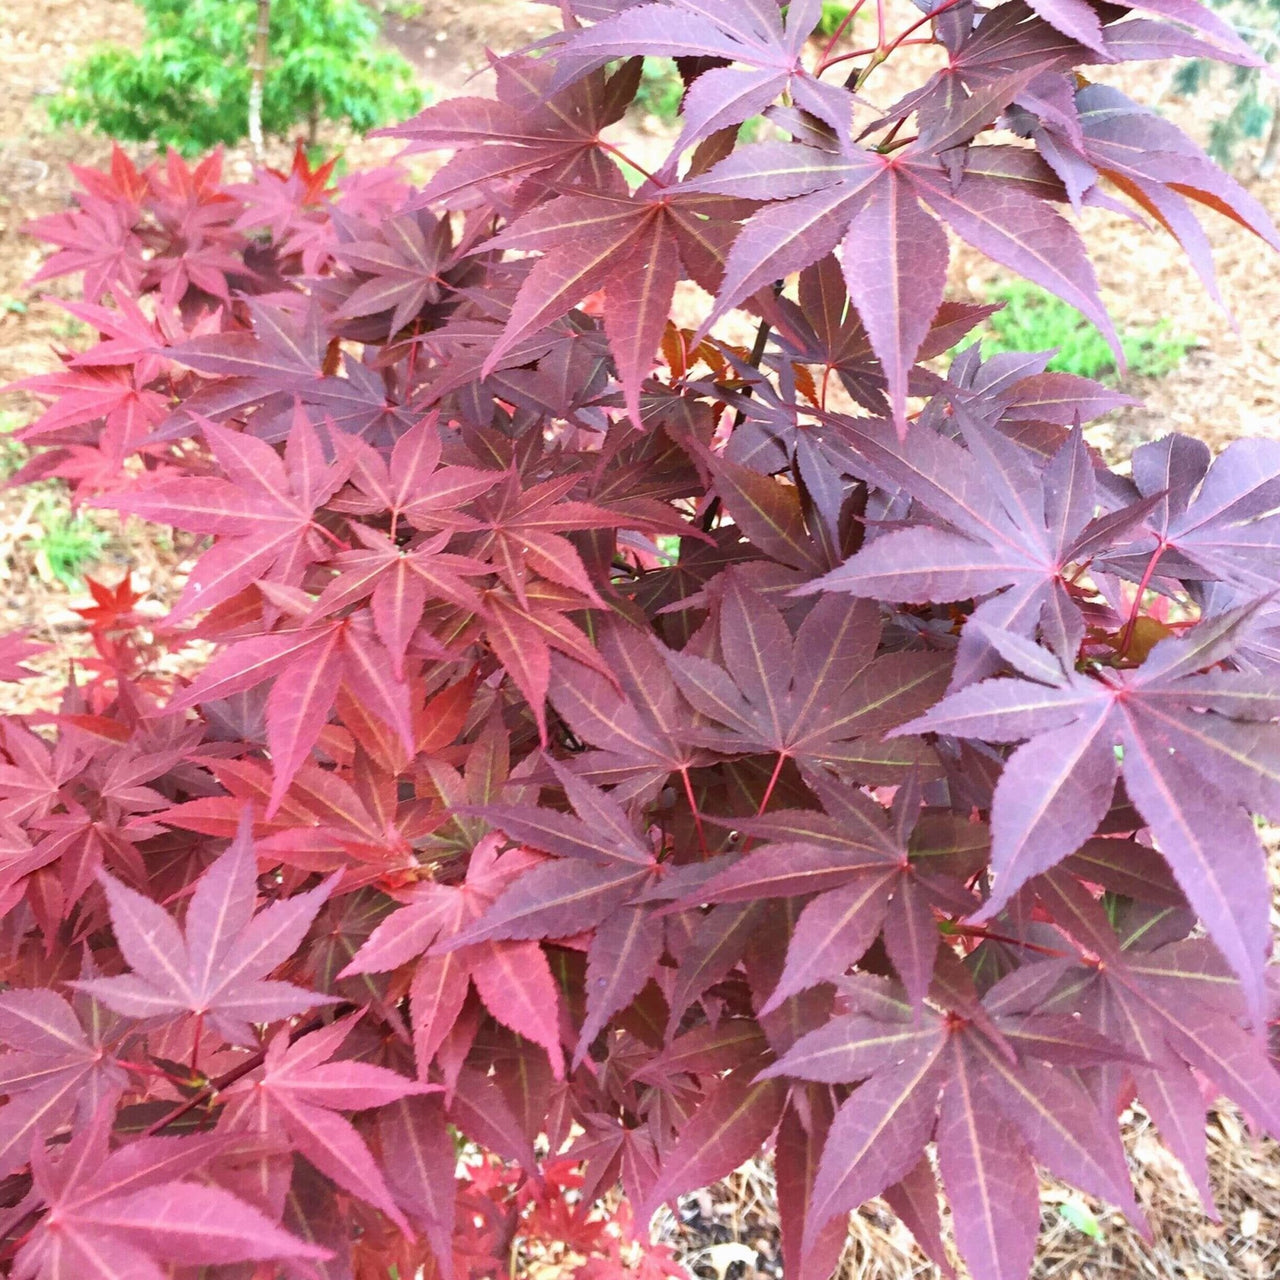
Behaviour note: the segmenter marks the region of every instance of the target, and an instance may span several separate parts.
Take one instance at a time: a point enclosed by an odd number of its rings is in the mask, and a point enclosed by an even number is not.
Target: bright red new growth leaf
[[[54,713],[0,722],[0,1270],[26,1280],[495,1275],[522,1238],[573,1251],[579,1280],[680,1276],[670,1251],[646,1246],[644,1214],[767,1148],[775,1152],[787,1277],[824,1280],[839,1259],[847,1212],[881,1194],[949,1275],[938,1193],[951,1201],[955,1246],[974,1280],[1019,1280],[1034,1256],[1040,1166],[1140,1220],[1119,1141],[1116,1111],[1136,1096],[1205,1197],[1204,1082],[1280,1136],[1269,888],[1255,819],[1280,820],[1280,444],[1241,440],[1219,455],[1178,436],[1141,446],[1122,476],[1090,449],[1082,426],[1125,399],[1029,353],[937,361],[991,311],[946,296],[950,233],[1064,298],[1110,332],[1073,212],[1123,196],[1176,238],[1213,291],[1204,209],[1280,245],[1265,212],[1171,125],[1100,82],[1109,63],[1177,54],[1252,61],[1224,23],[1188,0],[1008,0],[885,8],[878,44],[851,79],[842,47],[812,41],[820,0],[565,0],[566,30],[538,52],[493,59],[496,97],[446,100],[393,131],[413,150],[452,153],[421,191],[396,166],[333,180],[333,162],[223,185],[219,158],[82,172],[75,206],[34,227],[56,249],[37,278],[83,272],[85,300],[65,304],[100,340],[24,386],[49,406],[22,434],[38,451],[21,477],[63,476],[83,498],[202,538],[183,591],[159,625],[134,580],[95,584],[82,616],[95,650]],[[609,133],[637,94],[645,58],[671,58],[686,78],[681,132],[665,161],[645,171]],[[947,65],[887,108],[871,107],[877,67],[907,39],[940,44]],[[0,638],[0,680],[25,680],[40,649],[20,634]],[[732,311],[756,331],[748,348],[722,341],[717,323]],[[596,1201],[615,1182],[629,1198],[611,1220]],[[689,281],[714,299],[691,321]]]

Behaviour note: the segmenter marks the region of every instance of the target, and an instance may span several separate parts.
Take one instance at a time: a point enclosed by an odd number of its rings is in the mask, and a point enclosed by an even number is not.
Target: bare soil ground
[[[1106,301],[1122,326],[1148,325],[1164,317],[1175,331],[1196,335],[1200,344],[1170,376],[1125,387],[1146,401],[1095,429],[1095,437],[1117,456],[1170,430],[1189,432],[1218,447],[1241,435],[1280,435],[1280,262],[1263,244],[1227,219],[1210,218],[1223,295],[1237,320],[1237,330],[1217,311],[1170,239],[1112,214],[1088,210],[1087,233]],[[0,7],[0,384],[56,367],[55,349],[83,342],[77,323],[24,284],[41,261],[42,248],[20,231],[28,219],[64,208],[74,187],[69,165],[98,165],[109,156],[110,143],[91,134],[51,129],[42,106],[68,65],[98,41],[137,42],[143,26],[131,0],[14,0]],[[1250,1138],[1235,1111],[1224,1106],[1209,1117],[1210,1167],[1221,1221],[1207,1221],[1185,1179],[1140,1112],[1126,1118],[1125,1135],[1140,1200],[1151,1221],[1154,1244],[1145,1244],[1119,1216],[1095,1204],[1098,1237],[1083,1233],[1062,1206],[1086,1202],[1046,1182],[1037,1280],[1255,1280],[1280,1275],[1280,1147]],[[0,630],[26,626],[55,650],[37,663],[47,674],[24,688],[0,688],[0,713],[50,701],[85,648],[75,607],[88,601],[52,577],[36,553],[46,508],[27,492],[0,492]],[[484,92],[485,48],[507,51],[536,39],[555,27],[555,8],[522,0],[436,0],[417,15],[387,16],[385,33],[439,93]],[[781,1275],[770,1171],[753,1164],[724,1184],[682,1200],[680,1215],[658,1219],[657,1230],[677,1244],[698,1274],[720,1280]],[[842,1280],[893,1280],[937,1276],[892,1217],[874,1202],[854,1217]],[[95,574],[113,583],[128,565],[158,614],[181,565],[181,549],[158,549],[139,526],[104,521],[109,543]],[[1136,65],[1097,74],[1144,102],[1152,102],[1203,144],[1210,120],[1229,109],[1225,91],[1182,101],[1168,93],[1169,69]],[[976,295],[997,274],[980,256],[962,249],[953,261],[953,286]],[[351,164],[374,163],[395,153],[394,144],[328,132],[321,141],[343,149]],[[1236,158],[1235,173],[1265,206],[1280,211],[1280,177],[1264,183],[1249,180],[1256,157],[1246,146]],[[630,123],[627,142],[639,159],[663,152],[664,129],[651,120]],[[909,84],[889,65],[867,87],[868,95],[886,104]],[[28,396],[0,395],[0,412],[12,424],[29,418],[34,405]],[[248,153],[234,150],[226,158],[229,173],[248,176]],[[53,282],[50,295],[73,296],[73,283]],[[285,164],[289,148],[279,145],[271,160]]]

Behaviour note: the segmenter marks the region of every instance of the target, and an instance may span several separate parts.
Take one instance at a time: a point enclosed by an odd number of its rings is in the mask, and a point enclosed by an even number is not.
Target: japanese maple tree
[[[1203,1140],[1206,1101],[1225,1094],[1262,1130],[1280,1136],[1276,968],[1262,825],[1280,815],[1280,441],[1243,439],[1221,452],[1169,435],[1109,467],[1084,430],[1125,397],[1046,366],[1051,353],[953,355],[990,308],[946,296],[953,237],[1063,298],[1111,333],[1075,217],[1085,206],[1134,211],[1176,239],[1213,293],[1206,216],[1225,216],[1280,249],[1268,214],[1175,128],[1104,83],[1111,64],[1177,55],[1257,62],[1224,23],[1189,0],[951,0],[875,10],[874,44],[815,38],[819,0],[562,0],[563,32],[492,63],[493,96],[456,97],[389,131],[437,162],[424,187],[408,165],[336,176],[332,163],[224,183],[218,156],[81,172],[75,205],[32,228],[56,248],[36,278],[82,273],[85,298],[65,305],[100,338],[23,386],[49,406],[23,432],[34,453],[17,481],[62,476],[82,501],[184,531],[197,548],[161,622],[130,579],[98,585],[81,614],[92,648],[57,705],[0,722],[0,1269],[24,1280],[205,1280],[498,1275],[520,1240],[555,1240],[579,1280],[680,1274],[670,1251],[646,1245],[647,1214],[766,1150],[774,1153],[787,1276],[821,1280],[837,1267],[849,1211],[881,1194],[948,1275],[939,1195],[950,1200],[953,1247],[975,1280],[1019,1280],[1033,1263],[1041,1168],[1141,1221],[1120,1142],[1119,1113],[1140,1102],[1213,1211]],[[644,168],[618,129],[648,59],[675,59],[687,86],[670,154]],[[0,639],[0,679],[25,680],[41,646],[17,634]],[[928,56],[906,94],[881,94],[882,64]]]

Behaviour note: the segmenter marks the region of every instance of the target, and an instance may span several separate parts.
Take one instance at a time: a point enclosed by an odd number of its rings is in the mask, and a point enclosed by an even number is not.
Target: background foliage
[[[1234,90],[1230,112],[1212,121],[1209,152],[1224,165],[1231,162],[1242,141],[1265,139],[1258,171],[1263,178],[1273,173],[1280,154],[1280,124],[1277,120],[1279,99],[1274,77],[1260,67],[1238,66],[1225,71],[1206,59],[1192,59],[1177,68],[1172,84],[1177,91],[1194,95],[1201,92],[1221,76],[1226,77]],[[1220,0],[1216,6],[1265,62],[1274,66],[1280,53],[1280,2],[1276,0]]]
[[[98,49],[71,73],[65,91],[49,104],[53,122],[92,127],[115,139],[157,143],[191,155],[221,143],[234,144],[247,136],[251,50],[257,18],[256,0],[140,0],[146,19],[146,39],[138,52],[112,46]],[[397,53],[377,47],[377,23],[370,9],[358,0],[272,0],[269,51],[262,112],[264,134],[282,137],[318,119],[348,123],[363,132],[417,109],[422,101],[411,68]]]

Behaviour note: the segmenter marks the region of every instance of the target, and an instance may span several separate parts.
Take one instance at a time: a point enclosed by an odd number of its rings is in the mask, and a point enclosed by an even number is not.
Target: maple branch
[[[982,926],[969,926],[947,922],[944,928],[944,932],[957,936],[993,941],[1022,947],[1052,958],[1077,958],[1077,954],[990,930]]]
[[[37,1223],[29,1228],[26,1232],[9,1243],[0,1254],[0,1265],[9,1262],[23,1247],[36,1229]],[[38,1206],[33,1206],[29,1212],[21,1221],[25,1221],[40,1210]]]
[[[759,369],[771,330],[771,324],[767,318],[762,317],[758,326],[753,344],[747,363],[755,369]],[[720,499],[716,495],[708,504],[702,523],[703,532],[710,532],[720,507]],[[731,428],[731,433],[741,426],[746,416],[745,408],[740,407],[736,412]],[[781,279],[774,282],[772,287],[775,298],[780,294],[785,282]],[[743,390],[743,399],[752,398],[753,388],[748,384]]]
[[[702,854],[704,858],[710,855],[701,816],[693,791],[687,765],[683,765],[680,770],[687,800],[690,806]]]
[[[1092,556],[1084,561],[1068,579],[1065,579],[1065,585],[1069,587],[1078,585],[1080,581],[1089,569],[1092,563]]]
[[[759,818],[763,815],[768,805],[780,775],[781,770],[788,756],[783,752],[779,752],[770,778],[757,810],[755,817]],[[753,843],[754,837],[749,834],[744,841],[741,850],[741,854],[746,854],[750,849]]]
[[[318,521],[312,519],[310,526],[331,542],[336,547],[342,551],[350,550],[349,545],[343,541],[335,534]]]
[[[217,1078],[143,1131],[142,1137],[150,1137],[170,1126],[194,1109],[212,1101],[219,1093],[260,1067],[265,1060],[267,1051],[265,1047],[258,1050],[243,1062]],[[289,1036],[290,1043],[322,1025],[323,1018],[322,1014],[315,1014],[292,1030]]]
[[[844,53],[831,60],[828,66],[834,66],[864,56],[877,54],[879,51],[877,46],[869,46],[864,48]],[[908,39],[901,41],[901,46],[924,45],[930,45],[936,42],[928,37]],[[876,65],[875,61],[868,65]],[[896,43],[893,47],[900,47]],[[884,57],[888,56],[886,51]]]
[[[815,76],[820,76],[830,64],[827,60],[836,44],[864,5],[867,0],[857,0],[836,28],[823,50],[815,71]]]
[[[904,44],[922,27],[950,9],[956,7],[963,0],[944,0],[936,8],[913,23],[905,29],[887,45],[884,44],[883,27],[881,31],[877,51],[859,75],[854,85],[854,92],[861,88],[866,79],[876,67],[880,65],[898,48]],[[918,41],[917,43],[934,43],[932,37]]]
[[[595,144],[602,149],[614,155],[624,163],[639,173],[645,178],[660,187],[664,187],[668,184],[650,172],[632,159],[624,152],[614,144],[598,137]]]
[[[884,50],[885,58],[903,43],[925,24],[933,21],[943,13],[965,1],[963,0],[943,0],[943,3],[914,22],[894,39]],[[932,39],[926,39],[921,43],[933,43]]]
[[[112,1061],[122,1069],[134,1072],[145,1077],[164,1080],[168,1083],[179,1085],[186,1085],[190,1083],[177,1075],[156,1066],[113,1057]]]
[[[757,817],[762,816],[768,805],[780,775],[781,770],[787,758],[785,753],[779,751],[777,760],[757,812]]]
[[[1122,661],[1126,658],[1133,638],[1142,603],[1156,568],[1168,544],[1161,536],[1145,569],[1137,589],[1124,630],[1121,635],[1117,649],[1117,660]]]

